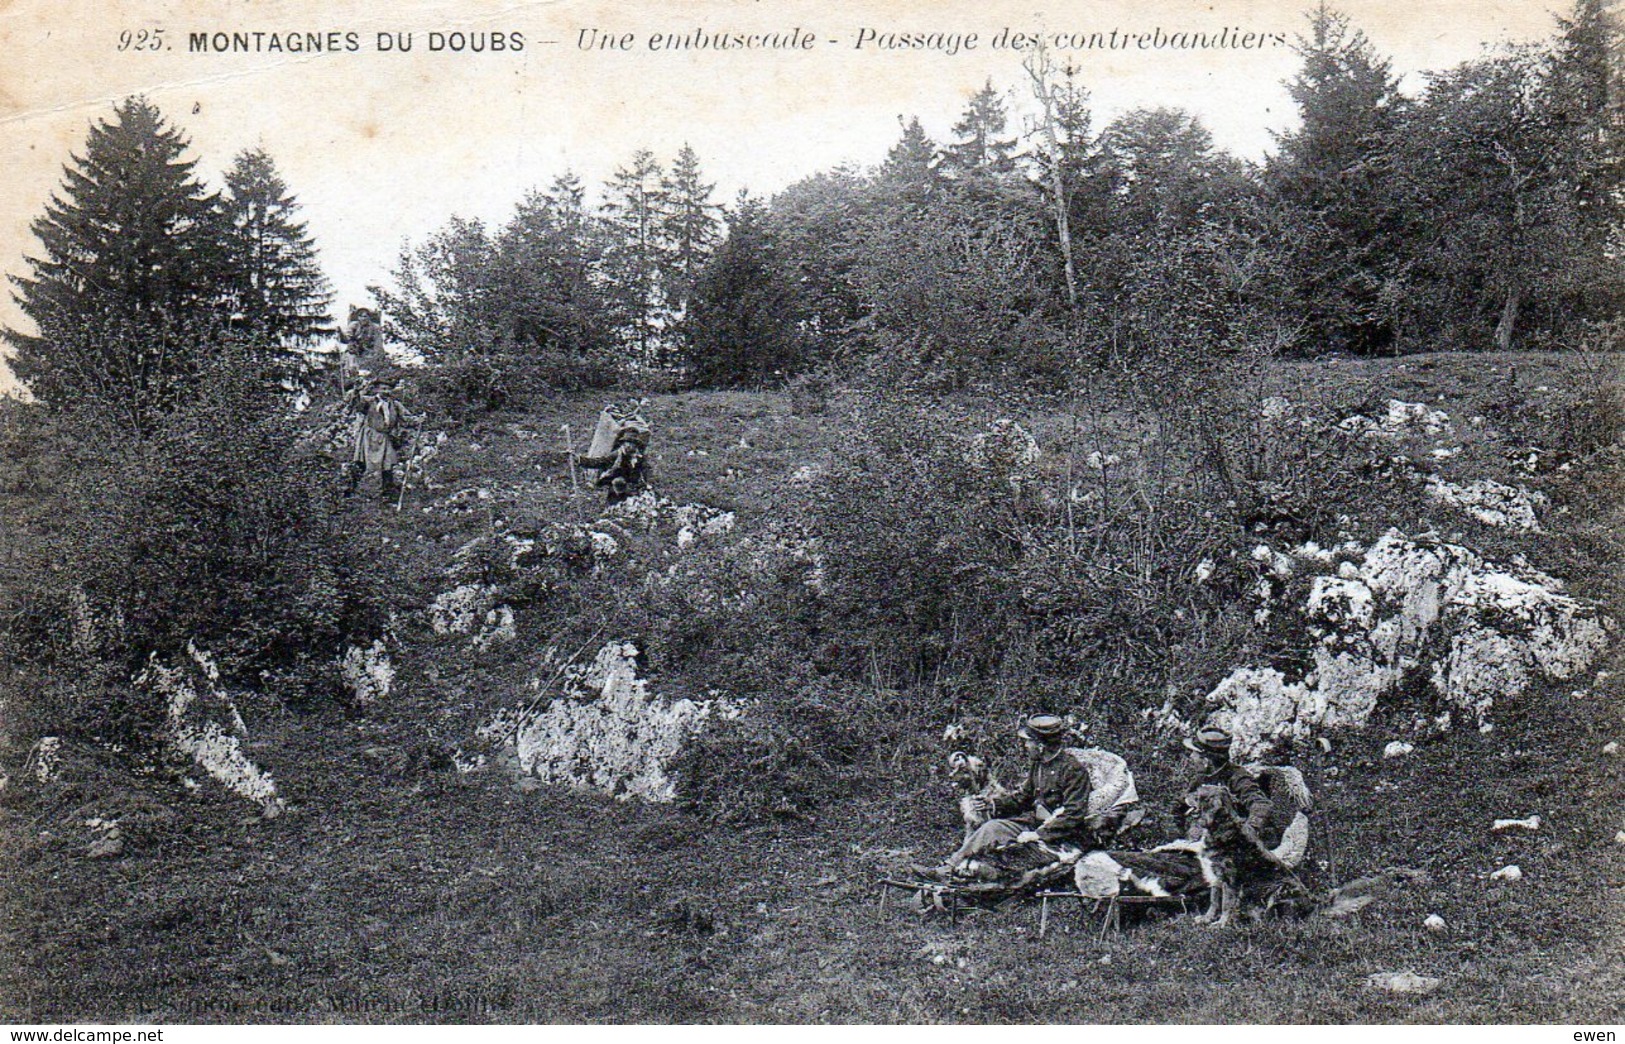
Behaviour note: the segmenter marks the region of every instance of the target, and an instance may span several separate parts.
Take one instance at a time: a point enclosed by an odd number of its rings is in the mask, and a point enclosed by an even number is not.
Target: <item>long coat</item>
[[[375,396],[363,394],[357,398],[362,410],[356,420],[352,461],[370,468],[388,470],[398,465],[400,458],[400,439],[406,411],[392,395],[386,393]]]

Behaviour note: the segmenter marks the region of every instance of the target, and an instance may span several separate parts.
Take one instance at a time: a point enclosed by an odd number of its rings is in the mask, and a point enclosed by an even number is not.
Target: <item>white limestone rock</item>
[[[259,805],[267,819],[279,815],[284,806],[271,776],[249,760],[241,747],[248,731],[234,702],[220,686],[218,668],[209,654],[189,642],[185,659],[174,665],[164,664],[155,653],[133,683],[149,689],[164,699],[171,742],[228,790]]]
[[[1376,973],[1366,977],[1367,986],[1392,993],[1406,995],[1425,995],[1436,991],[1442,984],[1442,979],[1437,977],[1423,976],[1411,971]]]
[[[58,736],[44,736],[35,744],[30,757],[34,779],[41,784],[56,781],[60,776],[62,741]]]
[[[1573,679],[1590,670],[1606,648],[1615,624],[1596,610],[1566,594],[1560,581],[1528,566],[1521,558],[1497,565],[1458,545],[1414,541],[1392,530],[1368,549],[1342,547],[1338,552],[1359,555],[1358,562],[1340,561],[1336,575],[1314,574],[1302,606],[1285,605],[1276,595],[1277,584],[1300,566],[1314,571],[1330,565],[1318,547],[1303,545],[1291,560],[1263,544],[1251,553],[1261,567],[1256,615],[1266,621],[1274,611],[1296,614],[1309,640],[1312,665],[1301,680],[1290,680],[1275,669],[1239,667],[1207,696],[1236,736],[1242,753],[1251,756],[1284,739],[1301,739],[1325,728],[1363,726],[1381,698],[1398,690],[1407,677],[1424,677],[1455,710],[1470,713],[1470,721],[1486,732],[1495,702],[1520,699],[1538,683]],[[1440,716],[1441,728],[1450,725],[1448,712]]]
[[[462,585],[436,596],[429,606],[430,620],[433,631],[436,635],[473,634],[494,605],[496,591],[495,586],[471,583]]]
[[[1537,512],[1549,502],[1545,494],[1488,480],[1479,480],[1463,485],[1448,482],[1436,476],[1427,479],[1426,492],[1431,499],[1451,506],[1488,525],[1529,533],[1540,532]]]
[[[347,648],[341,664],[341,674],[357,705],[368,706],[382,702],[388,698],[394,681],[395,669],[381,638],[365,648],[351,645]]]
[[[714,717],[733,716],[740,709],[723,699],[667,701],[649,690],[648,683],[637,675],[636,648],[631,642],[613,642],[602,647],[591,664],[566,670],[561,693],[543,708],[505,711],[479,730],[480,737],[511,746],[521,771],[543,783],[560,784],[604,792],[623,800],[635,798],[653,802],[670,802],[676,795],[675,783],[667,774],[667,766],[687,741]]]

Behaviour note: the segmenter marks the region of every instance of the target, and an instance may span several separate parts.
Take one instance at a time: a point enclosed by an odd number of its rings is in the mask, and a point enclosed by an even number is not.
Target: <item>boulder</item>
[[[665,770],[687,741],[716,715],[733,716],[741,710],[728,700],[667,700],[650,691],[647,681],[637,676],[637,648],[630,642],[611,642],[600,649],[591,664],[565,670],[560,694],[543,707],[530,706],[501,714],[479,729],[481,738],[511,747],[521,772],[543,782],[601,791],[622,799],[670,802],[676,795],[675,784]]]
[[[366,706],[382,702],[389,697],[395,675],[395,670],[382,640],[376,640],[366,648],[351,646],[347,648],[341,664],[341,674],[357,705]]]
[[[267,819],[278,815],[284,806],[271,777],[246,757],[241,745],[248,731],[233,700],[219,685],[219,670],[209,654],[189,642],[186,659],[167,665],[154,653],[145,668],[134,678],[135,685],[147,688],[165,701],[170,738],[173,744],[231,792],[260,806]]]

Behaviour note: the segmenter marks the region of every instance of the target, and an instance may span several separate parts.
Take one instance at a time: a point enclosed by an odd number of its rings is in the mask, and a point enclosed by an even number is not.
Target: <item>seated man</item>
[[[1272,829],[1274,806],[1253,774],[1230,758],[1234,742],[1232,734],[1220,726],[1210,723],[1199,728],[1194,736],[1183,740],[1182,745],[1190,751],[1198,777],[1189,790],[1187,799],[1203,786],[1220,786],[1229,791],[1238,810],[1245,811],[1244,835],[1264,849],[1271,849],[1281,841],[1279,827]]]
[[[1208,893],[1210,910],[1200,920],[1225,924],[1232,922],[1245,902],[1263,909],[1307,897],[1300,882],[1291,873],[1307,840],[1307,811],[1312,802],[1300,772],[1288,766],[1239,765],[1231,759],[1233,736],[1222,727],[1209,722],[1182,743],[1191,752],[1195,776],[1182,802],[1188,816],[1186,837],[1143,852],[1119,851],[1090,853],[1079,862],[1074,876],[1079,892],[1101,899],[1119,894],[1123,885],[1150,896],[1195,896]],[[1267,785],[1281,794],[1273,801]]]
[[[996,851],[1008,852],[1014,846],[1029,847],[1010,867],[1001,865],[1011,860],[1000,858],[998,869],[1018,869],[1022,863],[1053,861],[1059,849],[1074,853],[1101,847],[1115,832],[1137,800],[1132,777],[1121,758],[1104,751],[1069,747],[1070,731],[1065,720],[1053,715],[1036,715],[1027,719],[1018,731],[1031,765],[1020,790],[984,801],[986,814],[993,817],[975,829],[941,871],[963,873],[972,860],[982,861]]]

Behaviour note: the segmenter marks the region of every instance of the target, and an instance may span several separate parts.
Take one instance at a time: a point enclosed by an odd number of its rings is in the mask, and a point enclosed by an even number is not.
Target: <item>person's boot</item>
[[[396,492],[398,488],[392,468],[384,468],[381,473],[380,482],[380,498],[387,499]]]
[[[353,497],[358,491],[359,484],[364,472],[364,465],[359,467],[354,461],[346,465],[345,472],[346,483],[345,492],[345,497]]]

